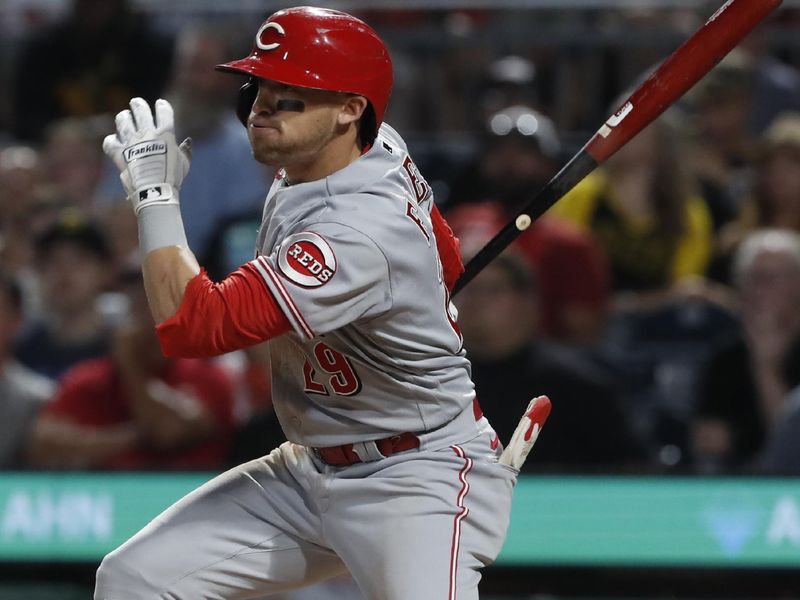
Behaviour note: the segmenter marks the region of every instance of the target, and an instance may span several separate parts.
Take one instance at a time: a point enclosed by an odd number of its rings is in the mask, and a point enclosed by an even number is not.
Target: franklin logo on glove
[[[135,145],[125,149],[125,160],[129,163],[133,160],[159,154],[165,154],[167,150],[166,143],[156,140],[150,140]]]

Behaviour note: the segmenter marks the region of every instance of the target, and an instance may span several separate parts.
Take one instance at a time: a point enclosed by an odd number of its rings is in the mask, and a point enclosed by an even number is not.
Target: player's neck
[[[331,140],[314,158],[311,162],[296,164],[284,167],[286,178],[291,184],[303,183],[323,179],[347,166],[359,158],[361,151],[356,142],[349,136],[339,136]]]

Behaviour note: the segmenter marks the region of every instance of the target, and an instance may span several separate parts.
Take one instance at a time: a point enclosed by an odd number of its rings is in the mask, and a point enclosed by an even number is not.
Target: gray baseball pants
[[[106,557],[98,570],[94,600],[241,600],[259,598],[302,587],[349,571],[368,600],[477,600],[481,568],[493,562],[501,548],[507,530],[516,471],[496,462],[502,448],[487,421],[473,421],[460,417],[446,427],[421,437],[421,448],[374,461],[339,468],[325,465],[308,448],[287,442],[267,456],[239,466],[211,480],[170,507],[127,542]]]

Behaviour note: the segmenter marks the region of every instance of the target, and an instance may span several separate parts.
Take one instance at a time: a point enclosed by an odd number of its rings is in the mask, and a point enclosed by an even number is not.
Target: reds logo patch
[[[332,249],[325,239],[318,234],[311,232],[301,232],[288,237],[281,246],[278,257],[278,265],[283,275],[295,283],[303,287],[310,288],[322,286],[332,278],[336,271],[336,259]]]

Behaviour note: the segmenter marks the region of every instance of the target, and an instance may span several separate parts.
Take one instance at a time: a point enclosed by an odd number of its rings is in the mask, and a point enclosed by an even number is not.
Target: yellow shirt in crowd
[[[698,195],[689,196],[685,204],[684,232],[675,240],[667,241],[661,236],[655,235],[657,231],[653,219],[634,218],[630,215],[625,214],[609,193],[606,173],[598,169],[582,181],[550,210],[551,215],[571,222],[593,234],[605,249],[617,280],[623,272],[631,281],[621,286],[644,288],[670,284],[686,276],[704,274],[711,258],[713,239],[713,228],[711,216],[705,201]]]

